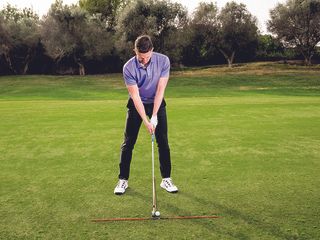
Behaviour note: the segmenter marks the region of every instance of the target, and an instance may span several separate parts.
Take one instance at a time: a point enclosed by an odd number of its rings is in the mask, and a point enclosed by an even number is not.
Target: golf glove
[[[153,115],[151,118],[150,123],[151,121],[151,123],[154,127],[155,129],[158,123],[158,120],[156,115]]]

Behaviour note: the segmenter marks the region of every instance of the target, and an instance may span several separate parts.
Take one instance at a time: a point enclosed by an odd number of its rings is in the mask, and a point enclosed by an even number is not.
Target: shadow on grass
[[[210,201],[185,191],[180,191],[179,193],[172,195],[181,198],[185,198],[203,207],[203,209],[216,209],[216,213],[212,214],[212,210],[205,213],[203,211],[199,212],[192,212],[185,208],[178,206],[167,201],[165,202],[160,202],[160,208],[162,212],[168,212],[172,213],[176,216],[186,216],[207,215],[210,211],[209,215],[216,215],[223,218],[219,219],[199,219],[177,220],[174,221],[192,221],[192,225],[195,225],[207,230],[210,233],[214,233],[222,237],[240,239],[248,239],[262,235],[257,232],[265,233],[267,236],[282,239],[297,239],[297,236],[283,231],[281,230],[279,225],[269,223],[265,222],[257,216],[248,215],[233,208],[228,207],[213,201]],[[131,187],[127,189],[125,196],[135,197],[145,202],[151,201],[151,197],[150,194],[140,192]],[[249,230],[236,226],[241,222],[245,223],[247,226],[257,230],[256,236],[252,236]],[[225,226],[216,221],[226,221],[231,223]],[[171,216],[162,214],[163,217],[172,217]],[[125,197],[124,195],[119,197]],[[151,205],[150,207],[150,213],[151,211]],[[167,220],[172,221],[174,220]]]
[[[226,234],[230,237],[241,238],[247,239],[250,237],[243,234],[237,234],[227,233],[227,231],[222,231],[220,226],[217,226],[214,222],[219,221],[219,217],[218,219],[192,219],[183,220],[179,219],[175,220],[167,220],[170,221],[192,221],[192,225],[196,225],[203,228],[207,229],[210,232],[214,232],[218,234],[223,235],[225,236]],[[166,202],[166,204],[162,203],[160,207],[162,211],[168,212],[172,212],[177,216],[191,216],[202,215],[187,210],[179,207],[170,203]],[[144,201],[146,201],[146,199],[150,199],[150,196],[142,193],[138,192],[131,188],[130,187],[130,191],[128,187],[129,191],[125,193],[131,196],[135,196]],[[178,197],[181,196],[190,197],[192,196],[184,193],[180,193],[180,192],[176,194],[173,194]],[[200,203],[204,201],[199,198],[200,201],[196,200]],[[172,217],[174,216],[169,216],[165,215],[165,216],[161,215],[164,217]]]
[[[214,202],[210,202],[204,199],[187,192],[183,192],[181,195],[190,199],[204,206],[220,210],[221,217],[226,218],[230,217],[230,218],[242,221],[256,229],[258,229],[263,232],[271,236],[276,237],[282,239],[295,239],[298,237],[287,233],[282,231],[278,225],[273,225],[269,223],[264,222],[258,218],[252,217],[252,215],[247,215],[235,209],[228,207],[222,205]],[[231,233],[229,228],[225,230],[230,232],[222,232],[220,228],[220,234],[226,234],[226,233],[230,236],[237,238],[242,237],[246,237],[239,233]]]
[[[216,212],[215,215],[220,216],[225,220],[228,221],[228,218],[235,220],[241,221],[245,223],[253,228],[265,233],[269,236],[271,236],[282,239],[296,239],[297,236],[282,231],[278,225],[267,223],[257,217],[253,217],[252,215],[247,215],[237,210],[217,203],[213,201],[209,201],[202,198],[194,195],[189,192],[180,192],[175,195],[178,197],[182,197],[187,198],[196,203],[204,207],[204,209],[215,209],[220,212]],[[192,221],[192,225],[197,225],[208,230],[210,232],[214,232],[219,235],[226,236],[238,239],[248,239],[252,236],[247,235],[243,232],[236,231],[236,228],[231,229],[226,227],[222,228],[220,223],[219,227],[216,223],[220,219],[208,219],[204,220],[194,219],[185,221]],[[161,203],[160,209],[164,212],[169,212],[173,213],[177,216],[188,216],[203,215],[203,212],[199,213],[192,212],[178,206],[172,204],[168,202],[164,202],[166,203]],[[130,188],[126,194],[131,196],[135,196],[144,201],[150,199],[150,196],[134,190],[135,189]]]

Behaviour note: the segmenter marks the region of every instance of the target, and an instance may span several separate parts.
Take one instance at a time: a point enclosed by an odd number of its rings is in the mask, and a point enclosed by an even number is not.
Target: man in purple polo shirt
[[[168,57],[159,53],[153,52],[153,45],[151,39],[148,35],[141,35],[136,40],[134,49],[136,56],[132,57],[123,67],[123,75],[125,83],[129,93],[129,99],[127,105],[128,110],[127,114],[125,131],[124,136],[124,140],[121,146],[121,153],[119,166],[120,170],[118,183],[114,190],[115,194],[119,195],[123,194],[128,186],[128,182],[133,149],[136,142],[139,130],[142,122],[150,134],[155,133],[158,148],[161,174],[163,179],[160,186],[170,193],[174,193],[178,192],[178,188],[173,183],[171,177],[171,161],[167,133],[166,103],[164,99],[164,93],[169,79],[170,67],[170,62]]]

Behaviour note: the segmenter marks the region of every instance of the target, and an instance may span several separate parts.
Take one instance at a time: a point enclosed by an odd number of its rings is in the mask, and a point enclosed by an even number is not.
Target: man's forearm
[[[157,93],[154,100],[153,114],[151,115],[156,116],[162,102],[164,95],[164,89],[163,91],[159,92],[161,91],[157,92]]]
[[[132,99],[134,103],[135,107],[139,114],[142,119],[143,122],[145,123],[149,122],[146,114],[144,106],[139,96],[131,96]]]
[[[168,80],[167,76],[166,78],[160,78],[159,82],[155,96],[154,103],[153,114],[151,115],[156,116],[157,114],[161,104],[164,97],[164,94]]]
[[[127,88],[132,99],[134,103],[134,105],[141,118],[143,122],[150,134],[154,132],[154,128],[152,124],[149,121],[146,114],[145,109],[140,97],[139,92],[137,85],[128,85]]]

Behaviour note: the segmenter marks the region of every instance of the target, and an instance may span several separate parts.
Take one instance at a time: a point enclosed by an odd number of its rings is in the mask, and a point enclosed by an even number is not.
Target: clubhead
[[[158,211],[152,211],[152,218],[159,219],[160,217],[160,212]]]

